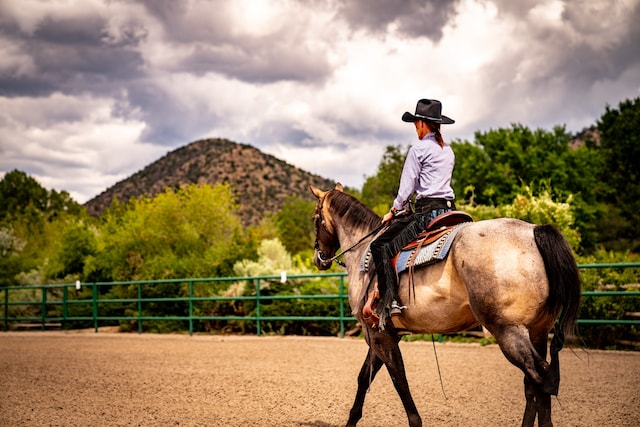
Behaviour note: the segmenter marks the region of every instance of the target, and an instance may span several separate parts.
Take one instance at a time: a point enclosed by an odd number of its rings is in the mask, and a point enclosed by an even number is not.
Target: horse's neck
[[[374,229],[356,229],[342,224],[338,226],[338,233],[340,245],[342,251],[348,250],[343,256],[346,265],[348,270],[349,274],[359,271],[359,265],[363,255],[368,248],[374,236],[368,237],[358,244],[359,241]],[[349,248],[356,244],[358,245],[349,250]]]
[[[367,288],[371,278],[370,273],[362,272],[360,268],[360,263],[372,240],[373,236],[366,238],[360,244],[350,249],[353,245],[358,243],[361,239],[372,231],[364,229],[355,230],[353,227],[338,226],[338,234],[342,251],[347,250],[342,257],[346,266],[348,277],[348,286],[349,302],[353,312],[355,313],[361,310],[366,297]]]

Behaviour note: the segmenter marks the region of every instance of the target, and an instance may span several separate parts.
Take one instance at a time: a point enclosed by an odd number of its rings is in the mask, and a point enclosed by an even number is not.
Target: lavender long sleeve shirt
[[[411,196],[415,193],[418,198],[428,197],[433,198],[443,198],[449,200],[455,200],[455,195],[451,185],[451,178],[455,163],[455,157],[451,146],[446,144],[441,148],[437,142],[434,133],[430,133],[410,148],[404,164],[397,196],[393,203],[395,209],[400,210],[407,204]]]

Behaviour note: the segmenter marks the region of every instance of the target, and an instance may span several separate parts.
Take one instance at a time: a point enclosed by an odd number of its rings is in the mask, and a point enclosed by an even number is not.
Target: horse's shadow
[[[301,427],[340,427],[343,425],[330,424],[325,422],[319,421],[312,421],[310,422],[299,422],[297,425]]]

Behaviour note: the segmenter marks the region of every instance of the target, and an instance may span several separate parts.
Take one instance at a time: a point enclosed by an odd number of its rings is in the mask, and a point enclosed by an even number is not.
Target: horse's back
[[[513,265],[515,261],[527,264],[532,261],[532,254],[541,259],[538,253],[534,238],[534,225],[521,220],[508,218],[501,218],[490,220],[480,221],[469,224],[459,231],[452,246],[452,256],[461,261],[459,268],[470,268],[470,264],[480,267],[484,265],[496,266],[498,270],[503,271],[522,268],[524,265]]]
[[[535,225],[516,219],[501,218],[493,220],[481,221],[469,225],[459,232],[453,244],[450,259],[457,274],[466,287],[472,311],[483,324],[498,322],[510,323],[515,322],[526,325],[531,325],[548,321],[543,309],[548,296],[548,283],[543,260],[535,243],[534,234]]]

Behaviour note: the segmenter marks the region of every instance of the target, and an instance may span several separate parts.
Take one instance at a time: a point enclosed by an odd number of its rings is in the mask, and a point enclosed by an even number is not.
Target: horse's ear
[[[342,192],[344,191],[344,189],[341,183],[337,182],[334,189],[339,191]]]
[[[327,193],[312,185],[309,185],[309,188],[316,198],[321,199]]]

